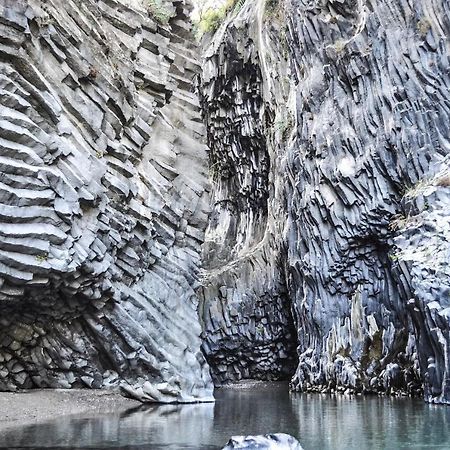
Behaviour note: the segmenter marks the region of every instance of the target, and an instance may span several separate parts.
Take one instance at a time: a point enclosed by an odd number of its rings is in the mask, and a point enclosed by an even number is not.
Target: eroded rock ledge
[[[198,54],[189,31],[189,8],[183,0],[164,2],[167,23],[161,24],[150,15],[145,2],[113,0],[49,0],[4,0],[0,7],[0,146],[1,150],[0,211],[0,389],[93,387],[121,386],[131,395],[145,401],[184,402],[212,399],[212,384],[206,363],[200,351],[200,328],[197,316],[197,297],[199,254],[208,216],[206,157],[197,97],[192,93],[192,80],[198,69]]]

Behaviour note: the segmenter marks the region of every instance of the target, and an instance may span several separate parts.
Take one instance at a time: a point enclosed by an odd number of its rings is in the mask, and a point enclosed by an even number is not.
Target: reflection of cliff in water
[[[26,447],[45,448],[68,445],[72,448],[100,447],[105,448],[149,449],[153,450],[166,449],[217,449],[224,445],[233,434],[261,434],[271,430],[283,430],[291,424],[295,430],[296,417],[290,406],[289,397],[286,384],[276,384],[252,389],[223,389],[216,391],[216,403],[185,405],[145,405],[120,412],[101,415],[84,415],[64,416],[49,422],[14,429],[0,436],[0,447]]]
[[[48,422],[20,428],[14,428],[0,436],[0,448],[60,448],[83,449],[89,448],[143,450],[205,450],[220,449],[232,435],[249,434],[264,434],[270,432],[284,432],[297,437],[305,449],[340,450],[422,448],[431,446],[436,449],[450,449],[450,409],[426,404],[417,399],[401,399],[377,397],[350,397],[313,394],[289,394],[285,384],[258,386],[248,389],[221,389],[216,391],[216,404],[145,406],[115,413],[106,413],[102,415],[64,416]]]
[[[417,399],[368,396],[351,397],[338,395],[334,396],[315,394],[295,394],[290,396],[290,409],[295,412],[296,420],[296,432],[306,450],[319,449],[327,450],[360,449],[390,449],[394,450],[415,448],[420,449],[431,447],[435,449],[450,449],[450,443],[450,408],[426,404]]]
[[[71,416],[65,416],[49,422],[24,427],[20,429],[14,429],[0,437],[0,447],[18,447],[53,448],[57,446],[75,448],[97,447],[108,448],[150,448],[156,450],[160,448],[191,448],[185,443],[198,442],[204,437],[207,444],[213,424],[214,404],[195,404],[193,405],[171,405],[145,406],[129,409],[118,414],[111,413],[103,415]],[[214,447],[206,445],[205,449]]]

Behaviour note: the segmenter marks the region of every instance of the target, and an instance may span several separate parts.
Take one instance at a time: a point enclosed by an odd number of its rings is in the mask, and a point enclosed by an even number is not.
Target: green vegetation
[[[404,197],[411,199],[411,198],[415,198],[422,194],[425,190],[425,189],[433,184],[432,180],[424,178],[424,179],[419,180],[415,185],[409,187],[405,186]]]
[[[48,255],[49,257],[48,253],[44,253],[44,254],[37,255],[35,256],[36,260],[40,263],[42,263],[48,260]]]
[[[417,24],[417,28],[419,32],[422,37],[425,37],[430,30],[431,29],[431,25],[430,21],[426,18],[423,18],[419,20]]]
[[[275,122],[274,126],[276,131],[280,134],[283,140],[286,140],[289,136],[289,135],[295,124],[295,120],[292,114],[288,111],[286,111],[286,115]]]
[[[277,7],[279,3],[279,0],[266,0],[265,5],[266,11],[268,11],[275,10]]]
[[[211,181],[216,182],[220,179],[221,170],[219,161],[217,161],[214,163],[210,162],[209,167],[209,177]]]
[[[402,229],[406,227],[406,226],[410,220],[410,217],[402,214],[395,214],[397,215],[393,215],[388,226],[389,230],[394,232]]]
[[[163,25],[167,25],[171,17],[171,11],[164,4],[164,0],[146,0],[147,4],[147,8],[150,15],[159,23]]]
[[[280,1],[278,0],[266,0],[265,3],[265,9],[264,14],[266,18],[273,18],[278,16],[281,9],[280,6]]]
[[[202,12],[198,26],[201,33],[205,33],[214,32],[218,29],[225,18],[231,13],[235,14],[241,9],[245,2],[245,0],[228,0],[219,8],[209,8]]]
[[[348,42],[342,39],[340,39],[336,41],[335,42],[333,46],[333,47],[337,54],[338,54],[342,53],[345,49]]]

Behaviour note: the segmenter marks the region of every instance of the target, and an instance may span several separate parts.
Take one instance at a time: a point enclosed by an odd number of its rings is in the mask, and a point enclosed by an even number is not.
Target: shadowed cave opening
[[[229,326],[226,331],[209,329],[207,333],[203,331],[201,349],[210,367],[211,374],[216,387],[223,386],[246,380],[271,381],[290,381],[295,373],[298,364],[297,345],[297,331],[294,323],[292,305],[287,295],[283,294],[269,299],[262,297],[256,299],[254,304],[242,303],[236,306],[224,306],[221,292],[216,300],[227,310],[226,322]]]
[[[126,375],[119,362],[115,360],[108,342],[101,333],[106,327],[108,321],[105,317],[113,310],[113,303],[105,300],[97,300],[94,305],[91,300],[80,295],[74,296],[56,295],[56,294],[20,301],[3,301],[0,307],[0,389],[4,391],[13,391],[17,389],[68,388],[90,388],[99,389],[106,386],[118,386],[119,375]],[[122,347],[124,352],[133,350],[124,341]]]

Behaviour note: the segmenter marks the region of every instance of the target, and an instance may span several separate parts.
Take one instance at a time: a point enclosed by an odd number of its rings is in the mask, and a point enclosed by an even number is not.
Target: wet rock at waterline
[[[208,216],[206,155],[203,140],[204,130],[191,80],[198,71],[198,51],[189,30],[190,4],[181,0],[163,2],[165,17],[155,15],[144,1],[100,0],[75,1],[4,0],[0,7],[0,165],[0,390],[85,387],[104,388],[121,386],[127,394],[142,401],[181,402],[212,400],[212,384],[208,368],[200,350],[200,327],[197,314],[197,294],[200,251]]]
[[[239,449],[256,450],[302,450],[300,443],[292,436],[282,433],[278,433],[276,434],[271,434],[256,436],[236,436],[232,437],[223,450],[235,450]]]

